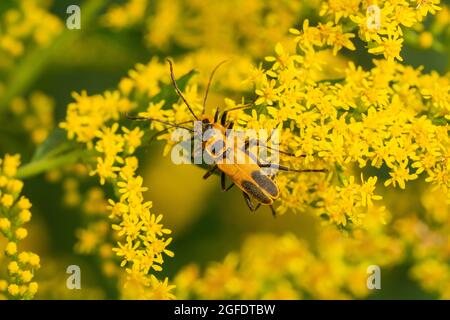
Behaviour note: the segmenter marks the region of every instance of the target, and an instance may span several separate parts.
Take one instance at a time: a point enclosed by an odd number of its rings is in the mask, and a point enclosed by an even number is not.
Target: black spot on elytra
[[[273,181],[259,171],[253,171],[251,174],[252,177],[259,186],[272,196],[275,197],[277,196],[279,192],[277,187]]]
[[[242,187],[244,188],[246,192],[260,202],[264,204],[271,204],[272,200],[263,193],[260,188],[251,182],[246,180],[245,179],[242,183]]]

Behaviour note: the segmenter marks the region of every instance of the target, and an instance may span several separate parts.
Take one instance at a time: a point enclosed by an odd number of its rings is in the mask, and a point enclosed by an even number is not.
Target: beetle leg
[[[299,155],[297,156],[293,153],[283,151],[276,148],[271,147],[267,145],[267,141],[266,144],[259,144],[258,147],[261,148],[265,148],[272,151],[277,152],[284,155],[291,157],[306,157],[306,155]],[[244,149],[247,154],[248,150],[251,141],[253,141],[256,139],[251,139],[250,141],[249,139],[245,141],[244,145]],[[253,145],[255,145],[254,143]]]
[[[226,187],[226,176],[224,172],[222,172],[221,175],[221,185],[222,191],[226,192],[227,191],[231,189],[234,185],[234,183],[233,183],[228,187]]]
[[[161,123],[168,126],[173,127],[179,128],[187,130],[191,132],[193,132],[195,131],[191,128],[186,127],[179,124],[175,124],[165,121],[148,117],[134,116],[133,116],[126,114],[126,118],[130,120],[145,121],[156,122]],[[191,122],[193,121],[188,121]],[[184,122],[187,123],[189,122]]]
[[[271,147],[267,145],[271,139],[273,135],[274,131],[272,131],[268,138],[267,137],[266,143],[262,145],[260,144],[259,143],[258,147],[263,148],[265,148],[272,151],[278,152],[284,155],[286,155],[292,157],[306,157],[306,155],[299,155],[297,156],[293,153],[287,152],[274,148]],[[248,152],[248,148],[251,140],[250,141],[249,139],[245,141],[244,148],[245,152]],[[256,139],[252,139],[253,141]]]
[[[221,185],[222,191],[225,191],[226,189],[226,177],[224,172],[222,172],[221,175]]]
[[[272,151],[279,152],[281,154],[292,157],[305,157],[307,156],[302,154],[297,156],[293,153],[287,152],[274,148],[270,147],[266,145],[264,147]]]
[[[247,193],[243,192],[243,195],[247,205],[251,211],[255,211],[255,209],[252,203],[250,198]]]
[[[157,132],[150,137],[148,143],[150,143],[154,141],[157,137],[163,134],[168,132],[173,127],[169,127]],[[190,123],[193,121],[191,120],[187,121],[186,121],[176,124],[173,125],[178,127],[185,124]]]
[[[251,200],[248,194],[244,192],[243,191],[243,195],[247,205],[252,212],[256,211],[259,207],[260,207],[261,203],[257,203],[259,204],[255,207],[251,201]]]
[[[254,105],[252,104],[245,104],[245,105],[237,107],[229,108],[231,109],[226,110],[223,112],[220,121],[221,119],[221,125],[225,125],[227,121],[227,116],[230,111],[233,111],[243,109],[251,108]]]
[[[214,173],[217,168],[217,165],[213,165],[209,167],[207,172],[204,174],[203,179],[207,179],[208,178]]]
[[[286,152],[275,148],[269,147],[271,146],[263,145],[265,146],[260,146],[272,151],[279,152],[281,154],[286,155],[292,157],[306,157],[306,155],[299,155],[297,156],[293,153]]]
[[[326,169],[303,169],[297,170],[299,169],[293,169],[282,165],[276,164],[266,163],[268,164],[262,164],[258,163],[258,165],[262,168],[268,168],[277,169],[282,171],[301,172],[328,172],[328,170]]]
[[[228,111],[224,111],[221,116],[220,118],[220,122],[222,126],[225,126],[227,119]]]
[[[276,218],[276,212],[273,206],[274,205],[271,205],[269,206],[272,212],[273,217]]]
[[[220,110],[219,107],[218,107],[215,112],[214,119],[214,123],[218,122],[220,114]],[[224,125],[223,123],[222,125]]]
[[[294,155],[296,154],[287,152],[274,148],[270,147],[267,145],[272,138],[273,135],[275,131],[273,130],[272,129],[270,136],[267,138],[266,143],[263,147],[264,147],[272,151],[278,152],[285,155],[292,157],[306,157],[306,155],[302,155],[296,156]]]

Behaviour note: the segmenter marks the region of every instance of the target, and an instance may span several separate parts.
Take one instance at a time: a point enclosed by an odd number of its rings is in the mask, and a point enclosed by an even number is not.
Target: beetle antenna
[[[153,141],[159,136],[169,131],[170,129],[171,128],[166,128],[162,130],[157,132],[149,138],[149,143]],[[185,121],[177,124],[177,127],[179,127],[184,124],[191,122],[193,121],[191,120],[187,121]]]
[[[177,93],[181,98],[193,116],[197,121],[199,120],[198,118],[193,111],[191,107],[182,93],[177,84],[175,78],[173,68],[173,62],[169,59],[167,59],[170,69],[170,73],[171,79]]]
[[[210,86],[215,73],[219,67],[223,64],[227,62],[227,60],[223,60],[225,61],[220,62],[213,70],[210,75],[207,85],[203,102],[202,114],[205,114],[206,108],[206,104],[208,96]]]
[[[146,121],[152,121],[161,123],[169,126],[183,129],[187,130],[191,132],[193,132],[195,131],[191,128],[186,127],[178,124],[175,124],[161,120],[147,117],[133,116],[126,114],[126,118],[131,120]]]

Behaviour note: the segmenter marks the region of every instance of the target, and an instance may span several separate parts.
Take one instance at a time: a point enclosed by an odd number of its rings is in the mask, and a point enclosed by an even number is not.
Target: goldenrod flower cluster
[[[238,53],[242,56],[263,57],[260,55],[270,50],[270,46],[265,39],[269,38],[274,41],[278,41],[285,37],[287,29],[296,23],[303,10],[318,7],[320,1],[290,1],[279,3],[260,0],[250,0],[246,1],[232,0],[221,3],[216,3],[206,0],[187,1],[183,0],[165,1],[127,0],[122,6],[110,6],[103,17],[106,25],[121,29],[129,27],[139,22],[146,30],[145,39],[149,46],[158,50],[166,50],[173,46],[179,46],[194,52],[203,52],[204,58],[209,54],[217,54],[222,51],[227,54]],[[150,11],[150,6],[153,10],[149,14],[144,15],[145,10]]]
[[[320,39],[311,43],[308,34],[319,32],[320,27],[309,27],[306,22],[303,32],[293,30],[300,53],[288,53],[278,44],[276,57],[269,57],[268,61],[274,61],[273,65],[255,81],[256,93],[259,97],[256,102],[264,107],[266,114],[247,116],[239,121],[247,126],[274,126],[282,122],[286,128],[282,137],[287,149],[305,157],[303,161],[290,160],[293,166],[301,163],[302,167],[311,166],[317,161],[323,164],[334,164],[338,186],[329,188],[330,184],[337,185],[331,177],[326,181],[296,175],[279,181],[284,194],[289,194],[289,201],[280,205],[289,208],[302,208],[302,204],[309,205],[313,203],[336,223],[344,225],[349,221],[357,223],[361,214],[360,209],[371,205],[372,199],[377,200],[382,198],[374,194],[377,177],[373,176],[365,180],[361,174],[361,183],[355,182],[355,177],[341,174],[353,166],[361,168],[384,168],[389,170],[389,177],[383,185],[404,188],[407,182],[418,178],[421,174],[426,175],[426,180],[447,192],[449,185],[449,156],[448,116],[450,109],[449,97],[450,80],[435,73],[423,74],[420,69],[404,66],[388,60],[375,60],[372,70],[365,70],[350,63],[342,72],[344,78],[332,82],[323,79],[319,82],[311,80],[309,75],[321,73],[320,59],[312,59],[328,42]]]
[[[413,266],[410,271],[411,277],[417,280],[425,290],[435,293],[442,299],[450,299],[450,267],[448,262],[450,258],[450,204],[442,192],[428,188],[421,197],[421,203],[427,211],[427,215],[425,219],[421,219],[417,214],[402,218],[395,222],[394,227],[397,231],[399,235],[404,241],[407,247],[412,253]]]
[[[108,208],[111,220],[115,245],[112,249],[120,259],[120,266],[126,269],[127,276],[124,283],[123,291],[126,298],[172,298],[171,287],[166,280],[161,282],[152,274],[161,270],[165,255],[173,256],[172,252],[166,248],[172,240],[165,237],[172,232],[161,224],[162,215],[156,215],[150,211],[152,203],[144,200],[143,193],[148,188],[143,186],[143,178],[136,173],[138,166],[138,160],[133,154],[140,145],[143,131],[137,127],[131,130],[125,127],[120,128],[117,122],[123,113],[129,111],[133,106],[132,102],[118,91],[113,91],[100,95],[88,96],[85,92],[74,95],[75,101],[69,105],[66,121],[61,123],[61,127],[66,129],[70,138],[86,145],[87,149],[92,150],[95,161],[94,167],[90,174],[98,176],[102,186],[107,182],[113,185],[116,200],[110,198]],[[91,252],[101,243],[100,239],[107,236],[104,223],[98,222],[92,225],[86,230],[79,231],[78,236],[81,240],[78,251]],[[87,205],[86,211],[90,211],[91,206]],[[129,286],[133,286],[133,290],[129,290]]]
[[[207,82],[208,73],[221,61],[228,60],[233,68],[224,68],[215,80],[214,86],[235,92],[243,92],[249,90],[249,83],[243,83],[248,75],[248,70],[252,67],[253,59],[260,59],[273,48],[273,43],[287,39],[287,29],[296,24],[301,17],[309,10],[318,8],[320,1],[294,1],[278,2],[259,0],[229,0],[221,3],[204,0],[193,1],[185,0],[166,1],[128,0],[121,6],[113,6],[109,8],[103,17],[105,24],[114,29],[125,29],[137,24],[144,30],[143,39],[152,51],[159,52],[161,56],[171,56],[174,47],[183,48],[182,61],[177,61],[177,69],[179,73],[184,73],[179,65],[185,65],[192,69],[199,70],[199,83]],[[143,15],[146,10],[147,14]]]
[[[222,262],[210,264],[202,275],[197,265],[189,265],[181,270],[174,279],[177,289],[177,295],[181,298],[220,299],[298,299],[306,298],[321,299],[347,299],[353,297],[362,298],[371,293],[367,286],[368,266],[375,264],[385,269],[401,261],[403,254],[403,245],[400,240],[385,234],[385,227],[380,222],[387,214],[384,208],[371,207],[369,218],[377,227],[367,232],[360,231],[351,236],[346,235],[332,227],[324,227],[313,244],[300,239],[296,235],[289,233],[279,236],[271,234],[256,234],[247,238],[239,252],[231,252]]]
[[[234,117],[242,127],[272,129],[283,123],[282,145],[289,151],[294,151],[297,156],[306,156],[301,160],[284,159],[294,167],[328,167],[336,174],[327,176],[284,175],[277,178],[283,194],[279,212],[283,213],[288,209],[303,211],[312,206],[317,208],[317,213],[339,225],[345,226],[349,223],[359,225],[373,200],[380,200],[381,196],[375,194],[376,176],[364,177],[353,176],[351,169],[353,164],[360,168],[389,168],[389,178],[384,181],[384,185],[403,188],[408,181],[417,179],[420,174],[426,174],[426,180],[445,190],[449,187],[448,172],[448,127],[443,125],[449,118],[449,78],[440,76],[436,73],[422,74],[421,69],[397,64],[392,58],[400,55],[400,46],[393,56],[386,52],[386,60],[374,60],[375,66],[370,70],[365,70],[351,62],[347,66],[337,71],[341,78],[331,79],[324,74],[326,61],[323,57],[331,50],[335,55],[344,48],[355,51],[352,40],[356,34],[344,31],[342,20],[364,15],[364,24],[367,19],[366,12],[361,11],[360,1],[329,1],[323,3],[321,14],[334,15],[335,21],[311,27],[308,20],[304,21],[302,30],[294,29],[289,30],[296,36],[285,46],[278,42],[275,48],[275,55],[265,58],[272,66],[252,72],[249,79],[255,88],[257,109],[248,114],[242,112]],[[373,41],[388,47],[391,34],[401,34],[402,29],[422,20],[427,13],[435,13],[438,8],[433,1],[413,7],[405,0],[395,4],[388,2],[380,3],[383,28],[374,30]],[[177,104],[165,111],[163,102],[152,105],[141,115],[177,123],[190,119],[189,113],[183,105]],[[187,94],[196,111],[201,101],[195,83]],[[148,68],[159,74],[161,69],[153,61]],[[408,23],[401,19],[403,12],[412,19]],[[162,124],[153,124],[152,128],[162,130]],[[360,32],[365,29],[360,25]]]
[[[114,28],[120,29],[132,26],[139,22],[145,15],[146,9],[148,5],[148,0],[131,0],[121,4],[115,4],[109,7],[106,13],[102,18],[104,25]]]
[[[47,11],[43,1],[37,0],[24,0],[18,2],[18,6],[11,6],[5,3],[6,9],[2,14],[0,22],[2,26],[0,29],[0,50],[7,54],[11,59],[23,55],[27,48],[34,46],[46,46],[62,31],[63,25],[59,18]]]
[[[13,6],[8,3],[0,18],[0,71],[9,71],[13,83],[0,82],[0,109],[10,108],[1,130],[9,134],[8,122],[26,133],[37,146],[37,152],[24,171],[17,173],[20,157],[7,155],[0,161],[0,230],[6,239],[0,281],[0,298],[29,299],[37,292],[37,283],[32,281],[40,262],[37,254],[18,250],[18,243],[28,235],[23,223],[30,221],[30,200],[20,195],[23,184],[17,177],[29,177],[45,171],[48,182],[62,181],[62,203],[81,212],[84,228],[77,228],[75,250],[79,254],[96,255],[104,275],[118,288],[120,297],[128,299],[172,299],[177,298],[234,299],[364,298],[373,293],[367,288],[368,266],[375,265],[385,270],[408,264],[410,277],[418,282],[423,289],[442,298],[450,298],[450,137],[450,75],[411,65],[403,46],[442,52],[448,49],[450,10],[438,0],[330,0],[296,1],[234,0],[218,2],[203,0],[126,0],[117,5],[98,0],[99,25],[120,36],[137,29],[152,57],[148,63],[139,63],[110,90],[95,94],[74,93],[64,119],[54,132],[54,98],[28,88],[53,52],[46,52],[60,33],[71,39],[61,20],[46,9],[51,1],[24,0]],[[211,71],[220,61],[228,60],[226,67],[218,70],[211,87],[208,114],[218,104],[222,110],[248,104],[252,107],[230,113],[229,118],[239,129],[280,129],[280,149],[296,156],[280,155],[282,164],[297,169],[327,169],[326,173],[279,173],[274,177],[282,195],[275,203],[277,215],[295,213],[314,217],[314,232],[311,240],[297,230],[250,234],[241,246],[217,263],[210,263],[203,271],[196,263],[186,266],[171,280],[161,275],[167,257],[173,257],[171,231],[143,194],[156,183],[143,180],[137,152],[154,132],[165,144],[163,154],[168,155],[175,142],[170,140],[173,128],[159,122],[133,122],[125,118],[126,113],[189,126],[192,115],[173,90],[167,65],[161,57],[173,57],[179,86],[197,115],[201,114],[205,86]],[[62,276],[45,283],[44,295],[60,294],[66,297]],[[108,35],[97,38],[94,31],[89,43],[111,45]],[[85,297],[102,297],[109,294],[93,288]],[[61,268],[62,262],[48,262],[46,272]],[[86,4],[88,20],[92,19],[95,10]],[[360,58],[371,62],[361,66]],[[43,60],[35,65],[33,59],[37,57]]]
[[[438,5],[441,0],[391,1],[371,1],[351,0],[347,1],[341,0],[330,0],[322,2],[321,15],[334,19],[334,23],[349,24],[354,23],[357,25],[359,38],[366,42],[369,48],[368,52],[379,55],[382,54],[387,60],[392,61],[395,59],[401,61],[403,60],[400,54],[404,40],[403,35],[404,29],[412,27],[417,23],[422,21],[429,14],[435,14],[440,8]],[[372,12],[371,7],[374,8]]]
[[[32,93],[29,98],[29,101],[21,97],[17,97],[12,100],[10,105],[10,109],[14,116],[19,119],[22,127],[29,133],[31,141],[35,144],[40,144],[46,139],[51,131],[54,127],[54,102],[52,98],[39,91]]]
[[[17,135],[21,129],[28,134],[33,144],[41,144],[47,137],[54,126],[54,103],[52,98],[39,91],[33,91],[26,97],[15,91],[27,82],[25,80],[16,78],[19,66],[29,65],[36,66],[27,60],[29,52],[37,52],[49,47],[63,30],[63,23],[57,16],[49,11],[50,1],[25,0],[23,1],[7,1],[2,4],[0,20],[0,71],[3,75],[0,80],[0,111],[8,123],[2,124],[3,130],[13,135]],[[26,73],[33,73],[28,68],[24,68]],[[4,109],[9,108],[10,114],[4,113]]]
[[[320,59],[313,59],[308,55],[317,56],[317,46],[325,46],[325,43],[310,44],[301,37],[313,27],[306,26],[306,31],[293,40],[304,50],[303,54],[288,53],[279,43],[276,48],[276,56],[267,58],[274,64],[253,79],[257,98],[255,103],[261,112],[255,109],[249,114],[243,112],[234,116],[241,127],[257,129],[265,128],[270,130],[284,124],[280,142],[286,151],[295,153],[299,158],[284,158],[294,168],[326,167],[335,173],[329,176],[281,175],[276,178],[283,194],[279,212],[283,213],[288,209],[303,211],[312,206],[317,208],[318,215],[322,215],[338,225],[346,226],[349,222],[359,225],[363,216],[374,200],[380,200],[381,196],[375,194],[377,176],[355,178],[351,168],[385,168],[389,170],[389,178],[384,181],[384,185],[404,189],[407,182],[418,178],[421,174],[426,175],[426,180],[447,192],[449,185],[449,147],[448,126],[440,124],[447,122],[449,107],[449,79],[435,73],[422,74],[420,68],[416,69],[385,60],[375,60],[375,67],[367,71],[351,63],[341,73],[345,76],[336,83],[327,80],[315,81],[309,76],[320,73]],[[166,121],[179,123],[191,118],[185,105],[175,104],[172,109],[165,110],[162,103],[150,105],[142,115]],[[186,95],[194,106],[194,110],[199,110],[201,101],[195,87],[188,87]],[[152,128],[161,130],[164,125],[153,123]],[[308,58],[315,62],[310,64]]]
[[[368,288],[367,283],[371,265],[381,267],[382,273],[393,268],[406,260],[412,264],[408,273],[414,279],[427,291],[432,292],[442,299],[449,299],[449,288],[450,270],[448,262],[450,241],[449,232],[449,221],[450,205],[446,200],[445,194],[428,187],[420,200],[426,211],[427,217],[424,221],[415,214],[395,217],[383,207],[372,206],[367,214],[365,231],[360,229],[348,235],[329,226],[323,226],[313,240],[305,241],[292,234],[277,236],[270,234],[256,234],[248,237],[239,251],[228,254],[222,262],[211,263],[203,272],[195,263],[184,267],[174,278],[177,296],[183,298],[217,299],[221,298],[242,299],[338,299],[363,298],[372,293]],[[414,191],[407,194],[407,200],[413,196]]]
[[[15,299],[31,299],[36,294],[38,287],[37,282],[32,281],[36,270],[40,267],[40,259],[37,254],[19,249],[20,242],[27,237],[29,231],[23,226],[31,220],[31,202],[25,197],[20,195],[23,187],[23,182],[15,178],[17,170],[20,164],[20,155],[6,155],[0,161],[0,232],[6,240],[6,245],[3,249],[5,257],[0,259],[5,268],[6,276],[4,274],[0,279],[0,296]]]
[[[359,2],[328,1],[323,3],[321,14],[334,16],[334,21],[312,25],[305,19],[301,29],[290,29],[292,40],[275,45],[275,55],[264,58],[268,63],[247,73],[247,83],[253,85],[255,106],[250,112],[238,111],[229,117],[241,128],[266,129],[282,128],[281,144],[286,151],[295,153],[297,158],[282,157],[283,161],[295,168],[328,168],[329,175],[279,174],[276,180],[283,194],[276,211],[313,211],[322,218],[344,228],[362,227],[369,231],[355,231],[350,239],[329,229],[320,234],[318,242],[325,245],[313,250],[290,234],[280,238],[257,236],[244,246],[240,255],[229,255],[223,263],[208,269],[204,278],[198,278],[196,267],[189,267],[177,277],[180,296],[263,298],[274,297],[297,298],[301,295],[319,298],[334,297],[364,296],[368,294],[365,282],[367,264],[390,265],[401,260],[404,244],[385,234],[382,224],[386,223],[384,209],[372,203],[381,200],[382,187],[375,193],[379,177],[372,172],[388,171],[388,177],[383,180],[383,186],[404,189],[409,181],[425,176],[426,180],[448,195],[449,157],[448,115],[450,111],[449,78],[435,73],[423,73],[422,69],[399,64],[403,29],[421,21],[427,13],[435,13],[438,8],[432,1],[414,7],[406,2],[377,4],[381,7],[382,28],[371,30],[365,28],[366,17]],[[62,126],[74,137],[102,154],[97,160],[95,173],[99,175],[102,184],[107,180],[121,180],[116,187],[122,195],[118,203],[110,200],[113,216],[122,217],[128,212],[130,187],[136,195],[137,206],[147,211],[148,204],[142,203],[142,178],[133,176],[137,163],[120,155],[130,143],[126,136],[134,132],[136,144],[127,148],[133,150],[140,145],[143,131],[123,128],[121,134],[117,123],[105,128],[101,117],[118,120],[119,113],[135,109],[143,116],[178,124],[192,119],[186,107],[181,101],[167,104],[165,100],[152,101],[146,106],[136,106],[136,97],[154,97],[161,93],[161,84],[168,84],[167,66],[153,58],[147,65],[138,64],[119,84],[119,91],[109,92],[102,96],[89,97],[84,94],[75,96],[76,103],[70,105],[66,122]],[[385,59],[373,61],[375,67],[365,70],[351,61],[330,73],[331,67],[326,64],[331,54],[336,55],[344,49],[355,50],[354,40],[357,35],[344,24],[344,20],[358,23],[358,36],[369,44],[368,53],[383,53]],[[143,218],[138,216],[113,226],[121,235],[136,239],[141,231]],[[197,78],[192,78],[184,92],[195,112],[200,112],[202,99]],[[281,243],[291,248],[295,263],[286,262],[275,275],[270,263],[284,252]],[[135,242],[129,241],[114,250],[123,258],[122,265],[130,262],[136,253]],[[339,266],[336,276],[314,286],[314,277],[332,266]],[[258,256],[258,244],[264,247],[268,242],[273,243],[273,256],[264,254],[259,259],[253,255],[247,260],[249,246]],[[149,266],[144,267],[137,263],[127,270],[130,275],[142,268],[145,272],[157,265],[160,256],[155,256]],[[347,257],[371,240],[375,245],[361,257]],[[176,64],[179,74],[185,74],[193,64],[188,58]],[[330,234],[340,239],[335,242],[339,248],[327,249]],[[167,127],[154,121],[149,128],[160,131]],[[240,105],[231,99],[225,99],[225,108]],[[359,281],[346,281],[346,276],[360,274]],[[295,286],[286,279],[301,275]],[[87,114],[101,114],[98,118],[80,117]],[[255,287],[241,282],[252,278]],[[412,270],[414,276],[420,279],[415,270],[421,270],[419,265]],[[169,140],[164,153],[168,153],[172,145]],[[170,140],[170,132],[159,138]],[[310,263],[299,263],[299,256]],[[159,11],[169,5],[159,4]],[[267,271],[255,270],[263,265]],[[330,254],[334,249],[342,254]],[[309,265],[315,272],[304,269]]]

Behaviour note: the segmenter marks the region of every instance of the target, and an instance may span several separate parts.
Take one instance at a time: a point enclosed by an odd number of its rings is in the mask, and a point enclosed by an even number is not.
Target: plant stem
[[[63,166],[75,163],[78,160],[84,155],[86,154],[86,150],[75,150],[71,152],[58,157],[52,158],[45,158],[41,160],[37,161],[31,162],[19,168],[17,174],[17,178],[22,179],[29,178],[39,174],[43,172]]]

